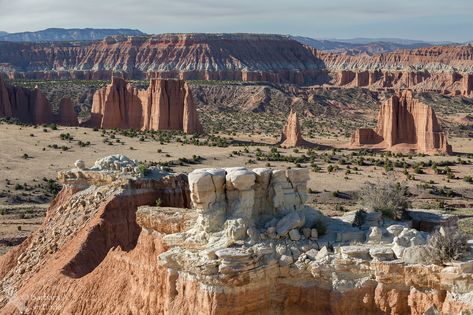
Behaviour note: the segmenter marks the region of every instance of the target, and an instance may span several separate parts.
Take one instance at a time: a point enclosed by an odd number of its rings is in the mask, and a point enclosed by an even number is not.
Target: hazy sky
[[[288,34],[324,38],[383,37],[395,37],[415,39],[462,41],[473,40],[473,0],[312,0],[0,0],[0,30],[11,32],[38,30],[50,27],[78,28],[87,27],[116,28],[136,28],[148,33],[185,32],[251,32]]]

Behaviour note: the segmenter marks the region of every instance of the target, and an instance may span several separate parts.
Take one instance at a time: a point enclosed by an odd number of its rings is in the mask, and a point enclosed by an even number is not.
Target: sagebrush
[[[467,241],[467,237],[456,229],[451,228],[449,229],[443,229],[434,233],[429,240],[427,246],[427,250],[428,256],[431,262],[438,264],[442,264],[460,259],[468,252],[469,248]]]
[[[358,200],[361,206],[370,211],[380,211],[387,216],[396,219],[401,219],[405,211],[409,206],[407,186],[391,181],[387,181],[385,182],[379,182],[375,183],[369,182],[363,186],[358,194]]]

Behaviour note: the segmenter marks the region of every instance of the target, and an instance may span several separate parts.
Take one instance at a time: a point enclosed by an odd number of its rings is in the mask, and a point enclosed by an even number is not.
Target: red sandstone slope
[[[25,77],[95,79],[107,79],[114,73],[122,73],[126,78],[139,79],[154,77],[190,79],[241,80],[265,80],[275,82],[305,83],[314,81],[320,71],[321,64],[309,51],[296,41],[286,36],[274,35],[240,34],[165,34],[146,37],[127,37],[121,36],[109,37],[99,42],[75,45],[68,43],[58,44],[0,43],[0,63],[6,69],[15,69],[7,74],[11,77],[20,78]]]
[[[138,206],[154,204],[159,197],[163,206],[172,206],[170,217],[179,218],[178,211],[189,213],[189,195],[187,175],[167,176],[157,179],[134,179],[118,178],[111,173],[70,170],[64,176],[67,185],[49,207],[44,224],[21,245],[0,258],[0,314],[7,314],[206,314],[367,314],[423,314],[431,308],[454,314],[471,310],[471,305],[455,297],[454,288],[459,283],[465,286],[463,290],[471,286],[471,273],[465,273],[463,277],[452,267],[445,268],[432,265],[406,265],[400,262],[373,261],[356,264],[350,259],[342,258],[338,261],[336,270],[326,269],[328,262],[318,264],[317,279],[308,281],[294,270],[287,274],[279,273],[278,268],[258,269],[227,277],[228,285],[217,282],[213,285],[206,284],[198,277],[158,264],[158,255],[171,249],[166,244],[166,230],[180,233],[179,219],[162,217],[164,221],[156,221],[157,226],[138,225],[136,212]],[[375,276],[364,278],[359,287],[351,287],[348,280],[336,281],[338,288],[324,282],[324,275],[338,272],[343,280],[345,275],[355,277],[371,268]],[[144,216],[153,223],[151,210]],[[449,278],[442,282],[440,278],[446,274]],[[255,272],[263,276],[255,276]]]
[[[0,314],[18,314],[22,312],[30,314],[128,314],[152,314],[163,308],[164,300],[158,296],[168,284],[164,270],[159,269],[156,263],[156,255],[164,250],[161,244],[153,242],[153,238],[139,238],[141,228],[136,224],[135,213],[138,206],[155,204],[158,198],[166,205],[178,207],[189,207],[189,201],[186,177],[179,176],[143,183],[135,182],[130,188],[117,183],[92,191],[85,191],[75,194],[82,189],[67,185],[53,202],[47,213],[44,225],[21,245],[0,258],[0,274],[2,278],[2,289],[0,293],[1,307]]]
[[[116,128],[126,129],[128,128],[146,130],[181,130],[186,133],[202,132],[202,127],[198,119],[196,108],[190,88],[187,83],[181,80],[170,80],[152,79],[147,90],[139,90],[121,78],[113,77],[111,84],[97,91],[94,96],[91,111],[92,115],[89,125],[96,127],[109,129]]]

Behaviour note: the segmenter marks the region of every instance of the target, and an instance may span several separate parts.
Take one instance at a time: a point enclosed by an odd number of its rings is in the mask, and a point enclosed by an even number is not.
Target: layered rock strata
[[[38,88],[32,90],[24,88],[7,85],[0,76],[0,117],[8,117],[15,118],[24,123],[35,124],[43,124],[56,123],[70,126],[74,126],[78,125],[77,116],[74,111],[74,107],[69,99],[63,99],[60,104],[58,113],[53,113],[52,109],[48,101]]]
[[[118,36],[108,37],[101,41],[89,43],[10,43],[6,42],[0,43],[0,69],[11,78],[77,79],[108,80],[113,73],[121,73],[126,79],[169,78],[188,80],[227,80],[250,81],[268,81],[276,83],[289,83],[302,84],[315,82],[322,72],[322,63],[309,51],[296,41],[287,36],[263,34],[162,34],[149,36]]]
[[[407,90],[392,97],[382,106],[378,115],[378,123],[376,129],[363,128],[356,130],[351,139],[350,146],[358,148],[363,147],[377,149],[382,149],[394,151],[428,153],[443,153],[452,154],[452,148],[448,143],[446,134],[442,132],[434,111],[431,107],[413,98],[412,91]]]
[[[329,84],[341,87],[361,87],[373,89],[410,89],[416,91],[433,91],[453,95],[461,95],[472,97],[471,93],[472,89],[470,84],[473,71],[473,47],[469,45],[461,45],[457,46],[437,46],[407,50],[400,50],[392,52],[371,55],[361,54],[349,54],[314,51],[316,57],[322,60],[331,77]]]
[[[417,91],[435,91],[446,94],[473,97],[470,83],[473,72],[473,47],[469,45],[436,46],[369,55],[361,53],[339,53],[319,51],[311,47],[305,46],[287,36],[256,34],[161,34],[149,36],[112,36],[96,42],[22,43],[0,42],[0,73],[11,79],[56,79],[107,80],[115,73],[129,79],[168,78],[187,80],[211,80],[266,81],[279,84],[315,85],[327,85],[335,87],[360,87],[372,89],[411,89]]]
[[[121,78],[113,77],[111,84],[99,90],[94,94],[90,120],[87,125],[95,127],[108,129],[117,128],[123,129],[158,130],[181,130],[187,133],[202,132],[202,127],[198,119],[196,108],[191,91],[188,84],[180,80],[170,80],[152,79],[147,90],[139,90]]]
[[[120,155],[102,159],[89,169],[79,160],[75,169],[61,173],[65,186],[48,210],[44,225],[22,244],[0,258],[1,313],[68,314],[275,314],[419,314],[440,312],[456,314],[472,312],[473,262],[465,260],[442,266],[424,264],[422,254],[429,234],[409,228],[409,221],[391,225],[373,215],[358,228],[340,218],[330,218],[305,205],[308,175],[305,169],[282,170],[234,168],[196,170],[187,176],[167,173],[156,168],[148,178],[135,173],[136,162]],[[358,246],[350,245],[356,238]]]

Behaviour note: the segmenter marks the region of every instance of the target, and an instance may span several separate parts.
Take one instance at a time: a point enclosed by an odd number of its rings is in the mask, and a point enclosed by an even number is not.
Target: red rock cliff
[[[174,80],[152,79],[148,88],[146,91],[137,89],[123,79],[113,77],[111,84],[97,91],[94,96],[92,107],[92,116],[89,124],[95,127],[106,128],[111,128],[151,130],[182,130],[186,133],[194,133],[203,131],[197,116],[196,106],[193,99],[191,91],[187,83],[181,80]]]
[[[471,92],[470,80],[473,69],[473,47],[469,45],[462,45],[458,46],[438,46],[408,50],[401,50],[373,55],[361,54],[354,55],[350,54],[326,52],[317,52],[317,57],[322,60],[332,79],[330,83],[336,86],[357,87],[364,87],[375,89],[393,88],[398,89],[409,89],[417,91],[435,91],[455,95],[462,94],[468,96]]]
[[[58,78],[81,79],[109,79],[112,73],[121,72],[125,78],[133,79],[156,78],[168,78],[210,80],[261,80],[279,83],[313,83],[320,73],[321,63],[313,54],[296,41],[287,36],[256,34],[161,34],[161,35],[130,37],[120,36],[110,37],[98,42],[77,44],[68,43],[41,44],[0,42],[0,60],[6,74],[13,78],[40,78],[49,79]]]
[[[120,179],[109,173],[74,170],[65,173],[68,179],[66,186],[52,203],[42,226],[21,245],[0,257],[0,313],[5,314],[277,314],[391,314],[395,315],[441,313],[457,314],[471,312],[473,305],[468,297],[473,285],[473,271],[471,262],[457,263],[447,267],[421,264],[408,264],[398,260],[385,261],[357,256],[346,256],[342,253],[319,252],[320,257],[309,259],[307,255],[290,266],[277,264],[274,260],[262,260],[261,256],[271,256],[271,247],[251,247],[255,254],[247,255],[242,250],[224,258],[219,265],[215,265],[216,256],[230,253],[235,249],[199,251],[198,242],[187,252],[178,251],[179,233],[197,224],[197,209],[188,209],[190,193],[187,176],[167,176],[160,179]],[[203,260],[191,265],[191,269],[177,269],[160,264],[162,255],[175,263],[185,264],[190,261],[181,256],[194,253]],[[209,202],[215,205],[215,190],[204,190],[201,195],[209,194]],[[138,207],[155,204],[157,197],[163,201],[161,207]],[[280,189],[285,195],[290,188]],[[103,183],[108,175],[111,181]],[[218,189],[211,180],[212,189]]]
[[[74,107],[70,99],[66,98],[61,100],[58,113],[53,113],[51,106],[46,98],[38,88],[31,90],[21,87],[7,85],[0,76],[0,117],[10,117],[15,118],[24,123],[35,124],[44,124],[55,123],[68,126],[78,126],[77,115],[74,111]]]
[[[351,140],[351,146],[356,147],[371,146],[375,148],[379,148],[396,151],[412,151],[426,153],[434,153],[441,152],[451,154],[451,147],[448,143],[446,134],[442,132],[434,111],[431,107],[413,98],[412,92],[408,90],[392,97],[382,106],[378,115],[378,123],[376,129],[360,129],[356,131]]]
[[[7,86],[0,77],[0,117],[13,117],[25,123],[37,124],[52,123],[54,120],[51,108],[45,96],[36,88],[32,90],[19,87]]]

